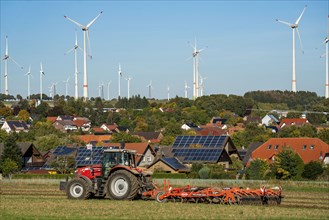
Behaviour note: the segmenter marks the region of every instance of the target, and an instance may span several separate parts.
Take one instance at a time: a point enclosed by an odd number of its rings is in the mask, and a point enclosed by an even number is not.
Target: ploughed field
[[[329,219],[329,183],[317,184],[303,184],[296,182],[283,183],[283,193],[285,197],[280,205],[270,205],[266,206],[254,205],[231,205],[180,203],[158,203],[154,201],[145,201],[141,200],[129,201],[115,201],[106,199],[72,200],[67,199],[65,193],[58,190],[59,180],[53,180],[39,179],[21,180],[4,180],[0,181],[0,219],[241,219]],[[195,181],[187,182],[194,186],[204,185],[215,186],[213,185],[221,186],[222,182]],[[177,181],[172,184],[175,186],[183,186],[187,180]],[[261,186],[259,182],[251,182],[252,187]]]

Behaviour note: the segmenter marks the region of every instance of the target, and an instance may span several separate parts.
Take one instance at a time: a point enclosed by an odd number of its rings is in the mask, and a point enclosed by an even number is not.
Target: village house
[[[301,158],[305,164],[311,161],[318,161],[323,162],[329,164],[329,145],[318,138],[272,138],[267,141],[261,145],[251,153],[251,157],[250,161],[257,158],[264,159],[268,160],[270,162],[274,161],[277,154],[283,150],[283,148],[290,148],[296,152]]]
[[[20,120],[6,120],[3,124],[1,128],[3,130],[7,132],[7,133],[16,132],[16,133],[23,132],[28,132],[29,128],[28,124],[24,121]]]

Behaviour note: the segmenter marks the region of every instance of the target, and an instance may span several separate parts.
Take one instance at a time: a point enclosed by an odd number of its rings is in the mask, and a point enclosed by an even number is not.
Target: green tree
[[[0,116],[8,117],[9,116],[13,115],[13,113],[11,109],[9,107],[5,106],[5,107],[0,108]]]
[[[8,158],[15,162],[20,168],[22,165],[22,154],[20,149],[16,143],[17,139],[17,137],[16,133],[15,133],[8,135],[5,139],[3,143],[4,144],[3,149],[3,151],[1,157],[1,161],[3,161]]]
[[[124,132],[119,132],[121,133],[114,133],[112,137],[111,142],[116,143],[121,143],[122,141],[126,143],[139,143],[141,142],[140,138],[139,138],[135,136],[133,136]]]
[[[22,121],[28,122],[30,119],[30,115],[28,111],[26,110],[20,110],[18,114],[18,119],[20,120],[24,120]]]
[[[246,173],[246,177],[247,179],[260,180],[265,179],[268,174],[269,171],[270,173],[269,165],[265,158],[265,160],[263,160],[258,158],[252,161],[251,161],[250,165],[247,169]]]
[[[329,129],[323,129],[319,131],[318,136],[320,139],[328,144],[329,144]]]
[[[323,173],[324,169],[322,166],[322,163],[321,163],[317,161],[310,161],[309,163],[304,166],[304,170],[302,174],[302,177],[313,180],[316,180],[318,176],[319,176]]]
[[[2,172],[4,176],[8,176],[9,178],[10,180],[11,178],[13,173],[17,172],[18,170],[19,172],[19,167],[17,163],[13,160],[9,158],[5,158],[0,165],[1,167]]]
[[[72,173],[74,171],[75,167],[75,161],[74,157],[70,156],[69,157],[65,156],[59,156],[49,165],[52,167],[59,173],[61,174],[65,174]]]
[[[280,153],[279,152],[275,158],[276,170],[276,178],[279,179],[296,179],[296,180],[300,179],[304,169],[304,165],[303,161],[300,157],[294,150],[289,147],[285,147]]]
[[[170,146],[174,143],[175,139],[175,136],[167,135],[165,136],[161,139],[160,144],[166,146]]]

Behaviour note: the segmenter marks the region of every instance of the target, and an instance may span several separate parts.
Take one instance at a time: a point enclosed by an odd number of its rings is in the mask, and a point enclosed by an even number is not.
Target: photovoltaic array
[[[94,164],[100,164],[102,163],[103,155],[103,151],[106,149],[117,149],[120,147],[93,147],[92,150],[90,150],[85,147],[82,147],[78,149],[78,150],[76,158],[76,166],[84,166]]]
[[[163,160],[168,164],[175,169],[179,169],[181,170],[188,169],[182,164],[180,164],[182,163],[178,161],[177,158],[162,158],[162,160]]]
[[[175,157],[181,158],[183,162],[198,162],[196,161],[205,162],[214,162],[218,161],[221,154],[224,148],[226,141],[227,136],[221,135],[223,136],[178,136],[173,144],[173,148],[172,152]]]

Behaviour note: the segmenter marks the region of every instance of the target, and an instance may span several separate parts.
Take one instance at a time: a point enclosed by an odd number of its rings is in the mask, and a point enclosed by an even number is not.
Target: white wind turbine
[[[200,96],[203,96],[204,90],[204,80],[208,78],[206,77],[202,77],[200,73]]]
[[[42,90],[43,81],[42,83],[43,77],[45,74],[43,70],[42,62],[40,62],[40,101],[42,101],[42,99],[43,93],[42,95],[43,89]]]
[[[100,87],[101,92],[100,95],[101,99],[104,99],[104,84],[105,83],[101,82]]]
[[[293,24],[283,21],[277,19],[275,20],[279,22],[285,24],[292,28],[292,91],[295,92],[297,91],[296,86],[296,78],[295,53],[295,29],[297,32],[300,44],[302,51],[302,53],[304,53],[302,44],[300,34],[298,29],[298,25],[306,9],[307,5],[306,4],[302,12],[294,24]]]
[[[107,90],[108,96],[108,100],[110,100],[110,89],[111,81],[109,81],[107,85],[108,86]]]
[[[6,47],[5,54],[3,59],[5,62],[5,72],[4,76],[5,80],[5,95],[8,95],[9,94],[8,87],[8,60],[11,59],[16,65],[22,69],[24,68],[18,64],[10,55],[9,57],[8,50],[8,36],[6,36]]]
[[[32,76],[31,73],[30,65],[29,64],[29,69],[27,73],[24,75],[28,77],[28,91],[27,98],[29,101],[30,97],[30,77]]]
[[[198,96],[199,98],[199,75],[198,77],[199,71],[199,56],[200,52],[206,49],[207,48],[205,48],[198,50],[196,44],[196,38],[195,41],[194,45],[189,45],[193,48],[193,52],[192,54],[194,62],[193,69],[194,69],[193,80],[193,97],[194,101]]]
[[[167,99],[169,102],[170,98],[170,88],[171,87],[167,86]]]
[[[84,76],[83,93],[84,99],[85,101],[88,100],[88,88],[87,71],[87,53],[86,42],[88,37],[88,43],[90,47],[89,38],[89,33],[88,31],[90,27],[98,18],[103,12],[101,11],[92,21],[85,26],[84,26],[70,18],[66,16],[63,17],[74,23],[80,27],[84,33]]]
[[[65,96],[65,100],[67,98],[68,94],[69,78],[68,76],[67,80],[63,81],[65,84],[66,89]]]
[[[132,77],[130,76],[127,78],[124,77],[125,80],[127,80],[128,86],[128,99],[130,99],[130,82],[132,79]]]
[[[326,99],[329,98],[329,81],[328,68],[329,70],[328,61],[328,56],[329,50],[328,52],[329,36],[329,14],[328,16],[328,36],[325,38],[323,43],[321,44],[326,44],[326,50],[325,54],[321,55],[320,58],[325,57],[326,61],[325,60],[326,66],[326,75],[325,80],[326,78],[325,85],[325,97]]]
[[[121,79],[122,75],[121,66],[119,62],[118,78],[118,100],[120,98],[121,94],[120,95],[121,91],[121,86],[120,88],[121,84]]]
[[[77,55],[77,49],[81,49],[79,50],[83,51],[78,45],[77,34],[77,30],[75,34],[76,35],[75,38],[75,43],[74,47],[67,51],[65,54],[66,55],[73,51],[74,49],[75,65],[75,74],[74,72],[75,80],[75,99],[78,99],[79,95],[78,94],[78,72]]]
[[[150,100],[152,96],[151,94],[152,86],[152,81],[150,81],[150,83],[145,87],[148,87],[148,94]]]
[[[188,86],[186,80],[185,82],[185,87],[184,85],[185,93],[185,98],[188,98],[187,90],[190,88],[192,88]]]

